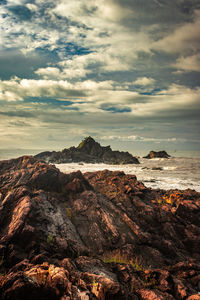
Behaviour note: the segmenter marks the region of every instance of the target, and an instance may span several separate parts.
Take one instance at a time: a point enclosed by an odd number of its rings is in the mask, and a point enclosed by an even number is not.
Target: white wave
[[[164,189],[166,190],[175,189],[184,190],[190,188],[188,189],[193,189],[197,191],[198,192],[200,192],[200,186],[198,183],[186,180],[178,180],[174,178],[174,180],[171,179],[173,178],[168,178],[162,179],[164,178],[159,178],[154,182],[148,181],[150,182],[145,182],[145,184],[147,187]]]
[[[162,168],[164,169],[162,170],[172,170],[170,171],[175,170],[177,169],[177,166],[167,166]]]
[[[159,188],[168,190],[171,189],[181,189],[181,190],[189,188],[200,192],[200,159],[182,158],[170,158],[169,160],[163,159],[152,160],[142,159],[140,160],[141,164],[137,165],[118,165],[96,164],[76,163],[64,164],[60,164],[56,165],[62,172],[67,173],[73,172],[79,170],[83,173],[88,172],[92,172],[107,169],[113,171],[123,171],[127,174],[132,174],[136,175],[138,180],[143,182],[148,187],[155,188]]]

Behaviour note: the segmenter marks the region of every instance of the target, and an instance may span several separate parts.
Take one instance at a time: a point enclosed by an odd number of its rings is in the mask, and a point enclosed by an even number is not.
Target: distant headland
[[[110,146],[102,146],[91,137],[89,136],[84,139],[77,147],[71,147],[67,149],[63,149],[62,151],[48,151],[42,152],[36,155],[35,154],[35,158],[40,161],[48,163],[67,163],[76,162],[95,163],[118,164],[139,164],[138,159],[128,152],[117,151],[113,151]]]

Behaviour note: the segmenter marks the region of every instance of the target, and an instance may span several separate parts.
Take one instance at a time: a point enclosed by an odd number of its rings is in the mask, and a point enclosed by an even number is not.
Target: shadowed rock
[[[61,151],[45,152],[40,153],[35,156],[36,159],[44,162],[51,163],[65,163],[76,162],[95,163],[118,164],[140,164],[137,158],[133,157],[130,153],[126,152],[114,151],[109,146],[103,147],[92,138],[87,136],[77,147],[70,147],[69,149],[65,149]]]
[[[143,157],[148,159],[155,158],[168,158],[171,156],[165,151],[157,151],[159,152],[154,151],[150,151],[150,152],[147,156]]]
[[[39,162],[32,157],[25,156],[17,159],[0,162],[0,299],[4,300],[31,299],[67,300],[94,299],[104,300],[116,299],[197,299],[200,288],[200,194],[191,190],[180,191],[176,190],[170,191],[148,189],[133,175],[126,175],[122,172],[112,172],[107,170],[95,172],[63,174],[54,166]]]

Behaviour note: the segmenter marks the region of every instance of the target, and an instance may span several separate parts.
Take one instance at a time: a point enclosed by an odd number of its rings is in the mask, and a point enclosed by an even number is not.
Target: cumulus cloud
[[[186,53],[189,51],[196,51],[200,46],[200,10],[196,10],[194,20],[191,22],[186,23],[182,24],[181,25],[176,27],[174,31],[168,35],[154,43],[153,48],[167,52],[174,53]]]
[[[50,98],[54,97],[59,99],[80,98],[88,96],[89,100],[91,95],[93,95],[96,91],[100,90],[105,91],[111,89],[113,82],[111,81],[96,82],[91,80],[80,82],[73,84],[65,80],[58,80],[60,81],[53,80],[49,80],[41,79],[43,80],[21,79],[16,77],[8,81],[0,81],[0,100],[9,101],[15,101],[24,99],[32,97],[40,97],[38,98],[46,97],[50,97]]]
[[[150,85],[154,84],[155,82],[156,81],[152,78],[144,77],[140,77],[142,78],[139,78],[133,82],[134,84],[143,86]]]
[[[21,80],[17,78],[10,81],[0,81],[0,99],[6,101],[6,100],[15,101],[20,100],[31,97],[62,97],[67,98],[80,96],[79,97],[86,95],[83,93],[78,89],[74,89],[72,85],[66,81],[41,80],[33,80],[23,79]]]
[[[175,67],[180,70],[187,71],[185,72],[194,71],[199,72],[200,70],[200,54],[195,54],[193,55],[184,57],[184,56],[179,57],[174,65],[174,67]]]
[[[26,6],[28,9],[34,12],[35,12],[39,9],[38,8],[35,4],[31,3],[27,3]]]
[[[97,25],[94,21],[101,20],[106,20],[103,22],[115,22],[127,17],[131,15],[132,11],[125,6],[121,6],[117,1],[107,0],[109,1],[101,0],[100,1],[96,0],[90,2],[86,0],[78,0],[74,3],[72,2],[60,1],[55,8],[54,12],[64,17],[70,18],[74,21],[83,22],[88,26],[92,26]],[[104,27],[105,24],[98,24],[99,28],[100,26]]]
[[[128,0],[96,0],[92,1],[84,0],[69,1],[61,0],[37,0],[33,1],[17,0],[8,0],[1,3],[0,20],[1,25],[0,40],[0,59],[1,65],[0,78],[1,123],[5,131],[9,127],[8,133],[14,132],[14,124],[30,143],[29,136],[37,122],[40,128],[36,128],[42,140],[52,142],[56,139],[61,141],[67,124],[69,133],[90,134],[100,132],[106,136],[125,136],[128,140],[145,142],[147,138],[151,142],[150,134],[142,134],[150,128],[152,135],[161,134],[157,139],[162,143],[162,135],[165,140],[176,138],[176,130],[181,134],[179,128],[184,128],[184,136],[188,130],[183,125],[179,126],[182,118],[190,121],[189,131],[198,135],[194,121],[198,124],[200,82],[197,73],[200,67],[199,50],[200,6],[198,0],[183,1],[151,0],[132,1]],[[8,122],[9,118],[13,118],[13,123]],[[51,138],[45,138],[45,133]],[[108,134],[105,130],[113,132]]]
[[[67,60],[63,60],[59,61],[58,66],[59,67],[54,67],[40,68],[34,72],[38,75],[41,76],[46,79],[50,78],[65,79],[82,78],[86,77],[86,75],[92,72],[92,70],[88,68],[88,66],[97,62],[99,60],[95,60],[95,56],[93,54],[90,54],[86,55],[75,55],[71,58]]]
[[[36,74],[40,76],[41,75],[44,79],[53,78],[59,78],[60,76],[60,70],[58,68],[54,67],[49,67],[45,68],[40,68],[34,72],[36,73]]]
[[[167,90],[162,90],[152,94],[146,95],[136,91],[128,91],[124,89],[114,89],[114,81],[106,81],[98,82],[89,80],[72,83],[66,80],[34,80],[14,78],[9,81],[0,81],[0,100],[5,101],[20,101],[31,98],[37,98],[42,99],[46,98],[48,104],[48,98],[54,98],[62,101],[71,100],[68,109],[76,109],[80,112],[87,113],[92,113],[96,112],[103,113],[123,113],[132,115],[136,117],[152,116],[159,113],[163,114],[167,114],[170,110],[175,111],[180,109],[184,110],[199,109],[199,100],[200,88],[192,89],[176,84],[171,85]]]
[[[134,66],[134,61],[137,57],[137,51],[149,51],[149,46],[151,41],[146,31],[135,31],[132,27],[128,29],[119,20],[131,15],[133,18],[134,12],[128,8],[127,8],[114,1],[97,1],[90,3],[86,0],[83,1],[76,1],[76,4],[62,1],[55,7],[54,12],[64,17],[69,18],[86,26],[86,28],[74,28],[74,26],[69,26],[69,37],[76,40],[77,42],[81,42],[85,47],[91,49],[94,53],[89,55],[86,59],[88,63],[92,60],[93,62],[98,63],[101,71],[116,71],[131,70]],[[83,34],[86,38],[81,38]]]

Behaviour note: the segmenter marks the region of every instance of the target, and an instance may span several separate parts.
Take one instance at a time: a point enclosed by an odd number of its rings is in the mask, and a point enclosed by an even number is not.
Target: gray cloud
[[[8,11],[10,11],[13,15],[17,17],[23,21],[24,19],[25,21],[30,20],[30,22],[32,17],[32,13],[26,6],[20,5],[16,5],[14,6],[10,6],[8,7]]]
[[[37,145],[41,143],[50,145],[62,144],[63,135],[65,142],[73,135],[83,136],[89,134],[107,139],[113,137],[113,141],[122,140],[144,143],[167,142],[185,144],[198,140],[200,79],[199,72],[199,51],[200,5],[199,0],[106,0],[47,1],[41,0],[30,1],[22,0],[8,0],[1,3],[0,21],[2,25],[0,36],[0,90],[1,140],[10,145],[14,136],[18,144],[23,136],[23,143]],[[33,138],[33,132],[39,136]]]
[[[11,48],[0,52],[0,78],[3,79],[9,79],[14,76],[17,76],[23,78],[33,78],[37,76],[35,75],[34,77],[34,70],[36,70],[41,67],[45,67],[46,65],[52,61],[55,61],[55,57],[54,55],[46,54],[45,55],[41,52],[37,52],[33,53],[30,55],[25,55],[18,50],[20,49],[15,49]]]

